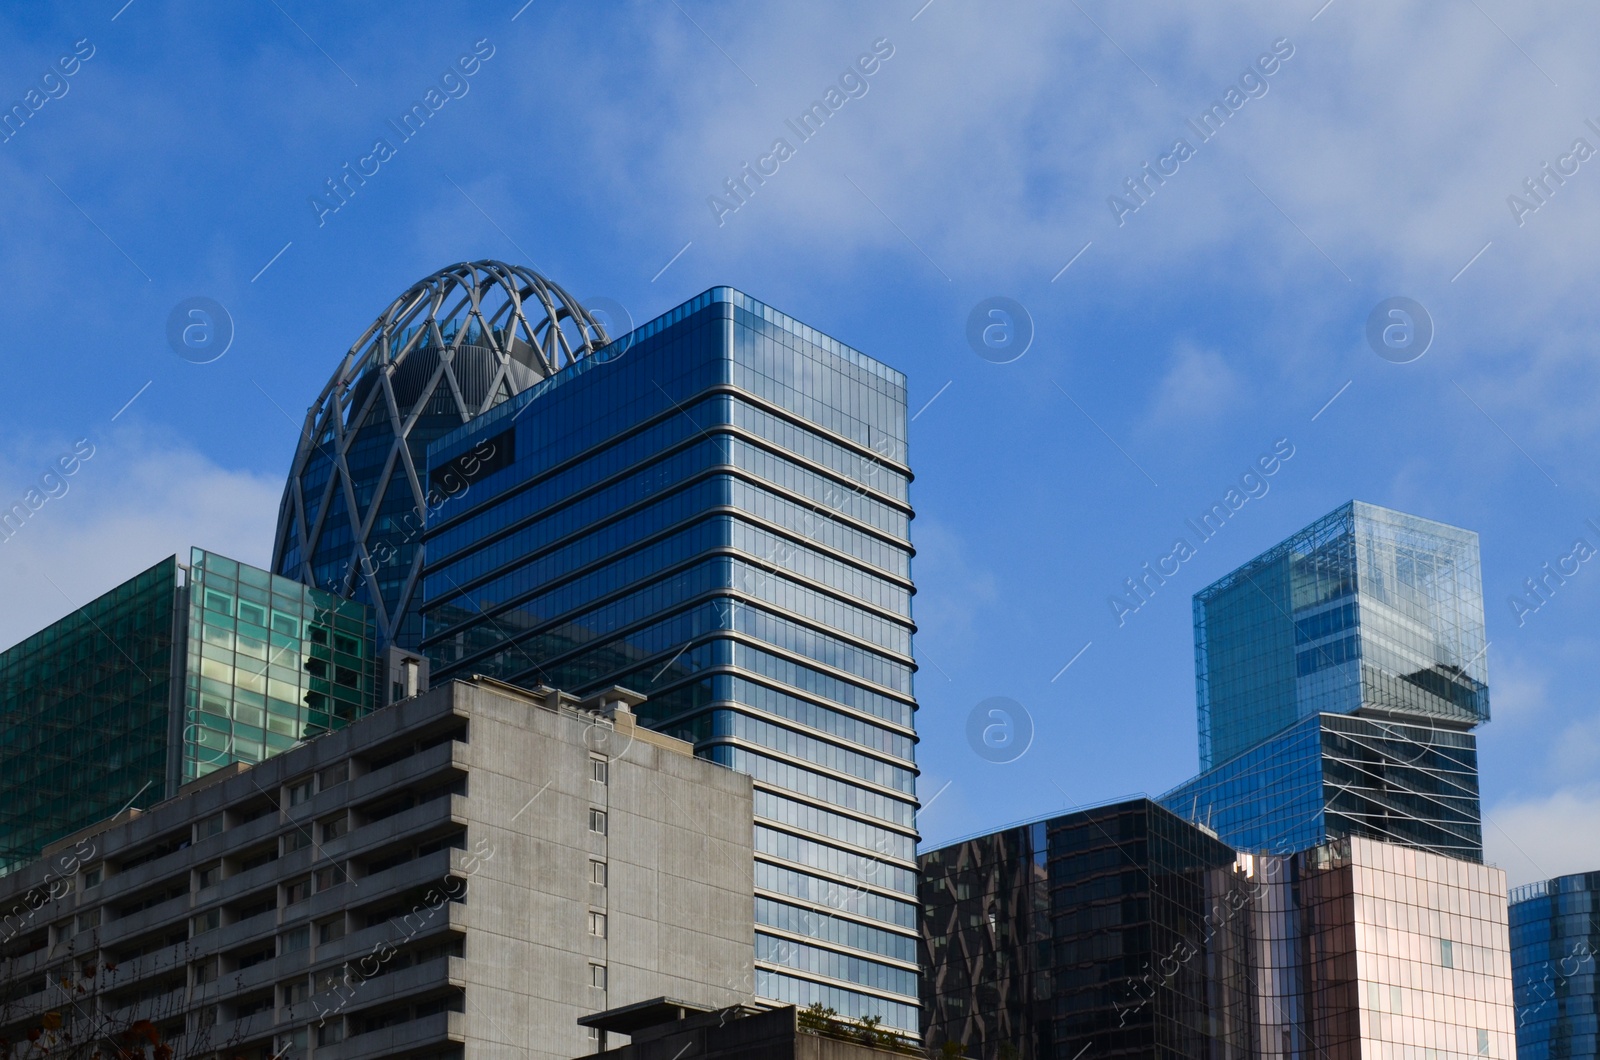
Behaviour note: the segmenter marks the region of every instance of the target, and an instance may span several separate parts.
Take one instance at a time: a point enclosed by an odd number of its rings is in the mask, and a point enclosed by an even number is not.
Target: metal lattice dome
[[[420,621],[410,611],[424,561],[420,530],[428,509],[426,451],[432,441],[607,344],[605,328],[559,286],[529,268],[488,260],[452,265],[414,284],[394,301],[354,343],[307,414],[280,508],[272,568],[280,574],[373,605],[381,643],[415,648],[421,637]]]

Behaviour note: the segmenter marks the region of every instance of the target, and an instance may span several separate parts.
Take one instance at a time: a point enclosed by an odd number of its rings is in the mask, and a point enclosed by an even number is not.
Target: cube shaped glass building
[[[900,373],[730,288],[714,288],[496,406],[428,448],[428,479],[449,485],[423,536],[422,642],[435,682],[472,674],[587,693],[616,684],[648,695],[640,721],[694,742],[698,754],[754,777],[755,996],[805,1006],[818,1001],[851,1018],[881,1017],[887,1027],[918,1031],[915,746],[905,379]]]
[[[51,842],[130,807],[142,809],[175,794],[180,786],[235,762],[253,764],[372,711],[377,701],[371,610],[363,605],[195,547],[186,566],[171,556],[0,654],[0,873],[30,862]]]
[[[1482,592],[1476,533],[1353,500],[1201,591],[1194,600],[1201,767],[1208,770],[1315,713],[1384,714],[1434,719],[1448,727],[1466,729],[1489,719]]]
[[[1489,717],[1486,650],[1477,534],[1353,500],[1203,590],[1194,599],[1201,774],[1160,800],[1175,812],[1209,825],[1238,849],[1288,854],[1343,836],[1362,835],[1470,860],[1483,857],[1476,745],[1471,729]]]

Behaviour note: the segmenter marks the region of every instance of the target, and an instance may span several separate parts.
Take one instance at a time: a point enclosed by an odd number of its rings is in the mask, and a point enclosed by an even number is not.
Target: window
[[[607,863],[600,861],[590,860],[591,876],[591,882],[603,887],[607,885]]]
[[[317,1046],[331,1046],[343,1040],[343,1022],[337,1018],[319,1025],[317,1029]]]
[[[284,1006],[292,1006],[302,1003],[310,997],[310,988],[308,980],[302,979],[284,984],[282,988],[282,997]]]
[[[293,905],[304,901],[311,896],[311,877],[303,877],[285,885],[285,905]]]
[[[312,778],[307,777],[290,785],[288,799],[290,806],[296,806],[310,799],[314,791],[314,783]]]
[[[203,985],[215,981],[218,976],[218,969],[216,957],[194,964],[194,985]]]
[[[97,886],[102,882],[104,875],[104,871],[103,866],[97,866],[84,872],[84,890],[92,889]]]
[[[345,813],[335,817],[329,818],[321,822],[322,841],[326,843],[337,839],[348,833],[348,817]]]
[[[312,839],[306,830],[298,828],[284,836],[283,845],[284,855],[289,854],[312,845]]]
[[[305,949],[310,945],[310,932],[308,926],[303,926],[283,932],[280,936],[280,944],[279,953],[284,954]]]
[[[605,965],[595,964],[590,964],[591,980],[591,985],[599,989],[603,990],[607,989],[607,969]]]
[[[606,915],[600,912],[590,911],[588,915],[588,929],[590,934],[604,939],[607,935]]]
[[[195,878],[197,890],[204,890],[214,886],[222,879],[221,862],[216,862],[197,870]]]
[[[1485,1029],[1481,1028],[1476,1030],[1477,1040],[1477,1050],[1479,1055],[1489,1055],[1489,1032]]]
[[[327,944],[344,937],[346,932],[345,916],[341,915],[318,925],[318,938],[319,944]]]
[[[76,921],[76,929],[80,932],[99,926],[101,919],[101,909],[97,907],[78,914]]]
[[[225,822],[224,815],[219,813],[198,822],[195,827],[195,841],[197,842],[221,833],[224,829]]]
[[[601,784],[608,784],[608,760],[598,756],[591,756],[590,762],[591,766],[591,780]]]
[[[591,808],[589,816],[589,827],[590,831],[603,835],[607,834],[607,816],[605,812],[601,810]]]
[[[319,780],[321,790],[327,790],[349,779],[349,762],[346,760],[320,771]]]
[[[220,926],[220,909],[212,909],[191,918],[191,937],[196,936],[215,929]]]
[[[316,888],[318,892],[328,890],[344,882],[345,878],[344,874],[338,867],[319,868],[315,874]]]

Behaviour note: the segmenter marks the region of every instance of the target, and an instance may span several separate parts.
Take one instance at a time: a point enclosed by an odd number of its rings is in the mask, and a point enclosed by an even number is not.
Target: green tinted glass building
[[[164,797],[171,712],[174,635],[179,605],[177,557],[170,557],[0,654],[0,873],[9,871],[36,858],[46,844],[130,805],[146,807]]]
[[[180,735],[182,782],[195,779],[235,761],[255,763],[305,740],[338,728],[369,711],[375,700],[376,680],[371,613],[367,606],[196,548],[192,551],[188,600],[184,728]]]
[[[47,844],[129,807],[144,808],[175,793],[180,785],[235,762],[253,763],[369,712],[377,701],[372,619],[368,607],[196,548],[187,567],[171,556],[0,655],[0,873],[32,861]]]

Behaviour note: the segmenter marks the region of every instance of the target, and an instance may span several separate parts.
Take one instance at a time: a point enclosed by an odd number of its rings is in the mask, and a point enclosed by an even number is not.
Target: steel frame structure
[[[280,507],[272,567],[277,573],[372,604],[375,609],[380,645],[388,644],[410,607],[424,562],[420,529],[429,509],[425,447],[439,434],[440,421],[464,423],[600,349],[611,340],[603,326],[566,291],[531,268],[492,260],[453,264],[413,284],[384,310],[351,346],[306,416]],[[414,533],[405,534],[388,550],[406,569],[400,589],[385,598],[371,547],[375,533],[394,532],[379,523],[393,521],[399,503],[384,504],[394,490],[403,491],[416,520]],[[387,437],[389,444],[378,475],[352,473],[350,454],[355,443]],[[322,472],[321,463],[332,467],[325,481],[307,494],[307,471]],[[343,515],[351,541],[325,545]],[[337,552],[339,573],[318,586],[318,568],[329,569]],[[428,415],[428,429],[417,430]]]

